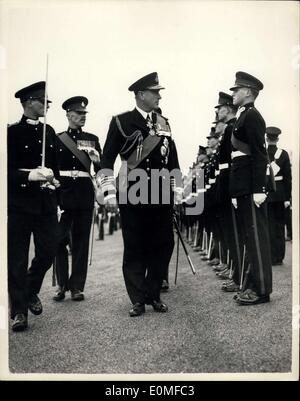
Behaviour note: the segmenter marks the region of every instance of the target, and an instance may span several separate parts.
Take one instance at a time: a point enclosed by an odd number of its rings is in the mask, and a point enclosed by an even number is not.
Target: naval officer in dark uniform
[[[160,294],[161,285],[171,257],[174,245],[173,230],[173,205],[171,189],[167,179],[168,172],[179,167],[175,144],[172,138],[167,119],[154,111],[158,106],[161,97],[159,91],[164,88],[159,85],[157,73],[152,73],[140,79],[129,87],[129,91],[134,92],[136,103],[135,109],[112,118],[103,152],[103,157],[101,163],[101,173],[98,174],[105,200],[111,203],[115,202],[115,189],[113,179],[113,168],[116,157],[120,155],[123,162],[130,173],[143,173],[140,181],[146,190],[146,195],[141,192],[137,199],[131,196],[140,178],[129,180],[128,185],[122,185],[122,179],[119,173],[118,200],[122,224],[122,231],[124,244],[123,271],[126,288],[133,306],[130,312],[130,317],[139,316],[145,312],[145,304],[151,304],[156,312],[166,312],[168,308],[166,304],[161,301]],[[160,185],[156,186],[151,177],[154,170],[161,173]],[[175,185],[172,179],[171,186]],[[104,169],[108,169],[105,174]]]
[[[95,199],[94,188],[91,177],[91,163],[96,173],[99,169],[101,149],[97,136],[83,131],[82,129],[86,121],[88,98],[81,96],[77,96],[66,100],[62,105],[67,115],[69,126],[67,131],[57,135],[57,156],[61,179],[61,205],[62,211],[59,224],[59,245],[56,257],[56,267],[57,279],[59,287],[53,299],[58,302],[64,299],[66,291],[71,290],[71,299],[75,301],[81,301],[85,298],[83,293],[87,275],[88,263],[89,241]],[[72,265],[71,274],[69,274],[68,252],[67,248],[69,233],[71,233],[72,245]]]
[[[276,186],[276,190],[268,194],[267,203],[268,201],[268,210],[269,230],[271,249],[272,265],[282,265],[285,254],[285,208],[290,207],[291,193],[291,165],[288,153],[283,149],[277,147],[277,143],[282,130],[276,127],[267,127],[266,132],[267,149],[270,162],[273,170]]]
[[[43,125],[39,120],[48,108],[50,101],[45,98],[45,81],[40,81],[16,92],[15,97],[20,99],[24,112],[20,121],[8,127],[7,147],[8,163],[7,169],[8,177],[8,288],[10,300],[11,317],[13,321],[12,327],[13,331],[24,331],[28,325],[28,309],[35,315],[42,313],[42,305],[38,296],[45,274],[52,264],[55,255],[57,243],[57,190],[59,183],[59,175],[55,147],[55,132],[51,126],[46,125],[45,157],[45,167],[42,167],[43,141]],[[33,235],[35,255],[28,270],[28,259],[31,233]],[[47,104],[45,109],[45,100]]]
[[[254,101],[263,87],[261,81],[246,72],[237,72],[235,86],[230,89],[233,93],[233,104],[239,107],[237,114],[237,120],[234,126],[232,136],[232,163],[230,173],[230,192],[233,199],[232,202],[236,208],[238,222],[243,233],[249,265],[245,267],[248,273],[244,275],[247,279],[244,283],[243,291],[236,297],[238,304],[247,305],[269,302],[272,289],[272,271],[268,227],[266,198],[268,189],[267,182],[268,157],[265,142],[265,121],[254,105]]]

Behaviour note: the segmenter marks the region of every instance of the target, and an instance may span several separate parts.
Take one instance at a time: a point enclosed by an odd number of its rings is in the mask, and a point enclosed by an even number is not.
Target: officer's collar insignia
[[[35,120],[27,118],[26,121],[28,124],[33,125],[38,125],[39,124],[39,120]]]

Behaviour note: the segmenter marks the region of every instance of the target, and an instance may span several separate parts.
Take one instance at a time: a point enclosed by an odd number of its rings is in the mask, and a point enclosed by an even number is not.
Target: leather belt
[[[283,180],[283,176],[275,176],[274,179],[275,181],[279,181]]]
[[[60,171],[60,176],[75,178],[80,177],[90,177],[90,174],[87,172],[76,170],[72,170],[70,171]]]
[[[229,164],[227,163],[223,163],[219,165],[219,169],[221,170],[229,168]]]
[[[234,151],[232,152],[231,153],[231,157],[232,159],[236,157],[244,156],[248,156],[247,154],[240,151]]]

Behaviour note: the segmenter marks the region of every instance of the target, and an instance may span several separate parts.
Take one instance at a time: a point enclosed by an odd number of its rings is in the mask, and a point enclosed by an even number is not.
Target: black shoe
[[[270,302],[270,297],[267,293],[267,295],[258,295],[255,291],[248,289],[241,293],[240,293],[236,299],[236,302],[240,305],[252,305]]]
[[[163,280],[161,288],[162,293],[163,292],[167,292],[169,288],[169,285],[167,281],[165,280]]]
[[[130,310],[129,313],[130,317],[134,317],[142,315],[144,312],[145,314],[145,304],[141,303],[138,302],[137,304],[136,302]]]
[[[13,320],[12,326],[12,330],[15,332],[18,332],[26,330],[28,326],[27,316],[26,315],[22,313],[17,313],[19,314],[16,314]]]
[[[56,293],[53,297],[53,300],[57,301],[57,302],[65,299],[65,292],[66,292],[65,288],[61,287],[60,286]]]
[[[161,300],[157,301],[153,300],[152,301],[148,301],[150,302],[146,304],[152,305],[153,309],[157,312],[159,312],[164,313],[168,311],[168,308],[166,304],[164,304]]]
[[[31,296],[29,299],[28,307],[31,312],[35,315],[39,315],[42,313],[43,309],[42,304],[39,298],[36,294],[32,295]]]
[[[71,290],[71,299],[74,301],[83,301],[84,299],[84,293],[81,291],[77,289],[73,290]]]
[[[277,261],[275,261],[271,264],[274,266],[284,265],[283,264],[283,262],[279,260]]]

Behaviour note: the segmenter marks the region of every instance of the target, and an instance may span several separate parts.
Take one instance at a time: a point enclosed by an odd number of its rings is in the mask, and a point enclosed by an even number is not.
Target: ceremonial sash
[[[95,190],[97,189],[94,180],[91,175],[90,172],[90,165],[91,163],[89,158],[87,154],[83,151],[78,149],[76,143],[71,139],[67,133],[68,132],[64,132],[57,136],[61,141],[83,165],[88,173],[93,185]]]
[[[251,151],[249,146],[248,144],[237,139],[234,135],[234,133],[232,133],[231,140],[231,142],[234,148],[240,151],[249,156],[250,154],[251,156]]]
[[[152,151],[159,143],[160,141],[160,137],[156,135],[154,136],[148,135],[142,142],[142,148],[141,154],[139,158],[137,158],[137,155],[135,151],[131,153],[127,160],[126,160],[129,170],[131,170],[137,167]]]

